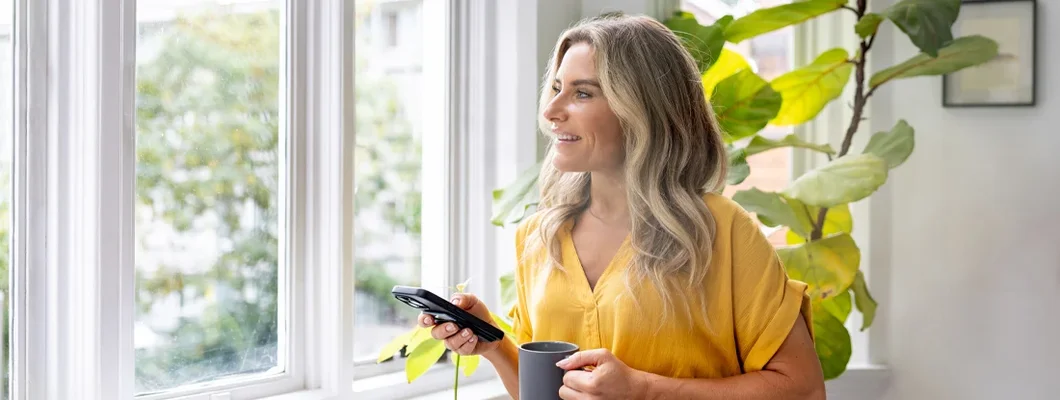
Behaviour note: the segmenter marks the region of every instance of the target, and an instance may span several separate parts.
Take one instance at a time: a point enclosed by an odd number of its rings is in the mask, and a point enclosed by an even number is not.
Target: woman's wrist
[[[515,355],[517,358],[517,349],[513,343],[506,337],[501,339],[499,344],[493,349],[480,354],[494,365],[497,361],[502,358],[509,361],[511,359],[510,355]]]
[[[638,389],[636,398],[640,399],[651,400],[662,399],[666,397],[660,394],[666,391],[661,389],[664,387],[666,377],[648,372],[635,370],[633,375],[634,387]]]

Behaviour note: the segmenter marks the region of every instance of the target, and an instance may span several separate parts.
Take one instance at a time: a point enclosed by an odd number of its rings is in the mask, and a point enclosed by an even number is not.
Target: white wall
[[[882,290],[890,300],[881,306],[886,321],[872,329],[886,329],[886,343],[876,342],[886,350],[873,358],[891,365],[892,379],[885,398],[898,400],[939,399],[1060,399],[1060,209],[1060,161],[1060,101],[1060,80],[1053,74],[1060,59],[1056,42],[1049,37],[1058,32],[1044,22],[1060,20],[1060,7],[1039,0],[1038,105],[1034,108],[942,108],[940,77],[898,81],[875,97],[871,123],[873,131],[888,130],[896,119],[905,118],[916,130],[916,149],[905,165],[894,171],[884,190],[873,198],[870,243],[873,280],[889,283]],[[916,52],[902,31],[886,27],[873,60],[877,68],[895,64]]]

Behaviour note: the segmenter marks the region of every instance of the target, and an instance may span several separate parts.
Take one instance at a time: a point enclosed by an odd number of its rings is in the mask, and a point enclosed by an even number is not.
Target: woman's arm
[[[790,333],[776,353],[763,370],[721,379],[676,379],[645,373],[647,392],[645,398],[652,399],[760,399],[764,400],[777,399],[825,399],[825,389],[822,370],[804,318],[800,314]]]
[[[492,364],[512,399],[519,400],[518,363],[518,350],[515,344],[511,341],[505,338],[499,346],[493,351],[482,355]]]

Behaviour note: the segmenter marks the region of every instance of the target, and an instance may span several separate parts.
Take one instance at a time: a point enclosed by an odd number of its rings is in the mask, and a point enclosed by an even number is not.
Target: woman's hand
[[[418,320],[421,327],[433,327],[431,333],[433,338],[443,341],[446,348],[461,355],[485,354],[491,352],[499,347],[501,341],[489,342],[482,342],[469,328],[459,329],[453,322],[446,322],[436,326],[432,316],[425,314],[421,314]],[[482,320],[496,326],[487,307],[472,294],[460,293],[454,295],[450,302]]]
[[[576,353],[568,358],[561,361],[556,365],[567,371],[563,379],[563,384],[558,395],[565,400],[600,399],[643,399],[646,392],[645,386],[648,382],[648,373],[630,368],[606,349],[595,349]],[[582,369],[586,367],[592,367],[589,371]]]

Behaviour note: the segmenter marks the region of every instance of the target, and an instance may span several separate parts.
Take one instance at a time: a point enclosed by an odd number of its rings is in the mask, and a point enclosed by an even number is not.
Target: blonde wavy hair
[[[705,98],[696,62],[671,30],[650,17],[611,14],[584,20],[564,32],[555,46],[541,90],[539,107],[543,110],[554,96],[551,87],[564,54],[575,44],[586,43],[593,49],[598,76],[605,98],[620,122],[624,138],[625,159],[624,168],[629,210],[632,222],[631,245],[635,252],[626,276],[626,286],[631,292],[638,282],[649,281],[657,291],[668,311],[684,303],[686,312],[691,312],[687,302],[677,302],[673,290],[685,289],[685,293],[699,293],[709,264],[716,225],[703,199],[704,194],[721,188],[727,167],[725,145],[711,107]],[[562,269],[560,243],[556,234],[570,221],[589,207],[591,178],[589,172],[563,173],[553,166],[553,138],[539,176],[540,200],[535,217],[538,223],[536,240],[527,240],[527,248],[545,248],[552,267]],[[547,121],[539,111],[539,131],[549,132]]]

